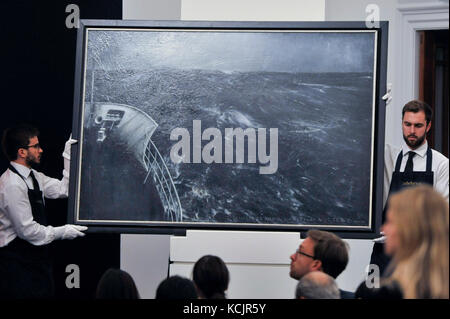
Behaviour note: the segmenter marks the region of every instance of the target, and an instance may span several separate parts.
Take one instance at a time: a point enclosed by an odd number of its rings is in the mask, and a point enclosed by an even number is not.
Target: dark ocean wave
[[[305,74],[260,72],[238,73],[228,73],[196,70],[186,71],[164,69],[147,72],[126,71],[116,72],[95,71],[95,101],[119,103],[135,106],[148,113],[159,125],[152,138],[164,158],[171,173],[181,201],[185,222],[205,222],[303,224],[361,225],[368,224],[372,122],[372,74],[360,73],[337,73]],[[278,128],[278,171],[271,175],[259,175],[259,163],[226,164],[222,163],[175,164],[170,161],[170,149],[175,142],[170,140],[170,133],[175,127],[186,128],[192,134],[193,120],[201,120],[202,129],[216,127],[224,134],[225,128],[268,128]],[[89,88],[85,97],[90,100]],[[203,147],[209,141],[202,141]]]

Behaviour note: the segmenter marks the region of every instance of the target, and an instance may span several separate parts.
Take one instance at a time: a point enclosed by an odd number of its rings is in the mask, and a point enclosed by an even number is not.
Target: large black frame
[[[78,32],[76,60],[73,129],[73,138],[80,140],[82,136],[85,76],[86,33],[88,29],[99,28],[109,30],[126,29],[191,30],[237,30],[241,31],[252,30],[281,30],[350,31],[369,30],[376,33],[376,68],[374,76],[374,118],[372,140],[372,159],[371,205],[368,225],[363,227],[351,227],[331,225],[281,225],[236,223],[232,224],[218,223],[199,223],[167,222],[150,221],[146,223],[123,222],[119,221],[110,222],[91,220],[81,220],[78,216],[78,201],[81,171],[81,143],[76,144],[72,149],[71,176],[69,192],[69,216],[70,222],[88,226],[92,232],[148,233],[173,234],[181,234],[187,229],[214,229],[249,230],[262,231],[266,230],[289,231],[304,231],[311,228],[318,228],[335,232],[346,238],[374,238],[380,229],[383,200],[384,139],[385,129],[385,102],[382,98],[386,90],[386,76],[388,32],[388,22],[381,21],[378,28],[367,29],[365,22],[209,22],[187,21],[141,21],[81,20]]]

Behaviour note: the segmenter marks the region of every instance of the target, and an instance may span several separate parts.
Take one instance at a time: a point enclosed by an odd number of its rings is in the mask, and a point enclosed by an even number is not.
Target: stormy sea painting
[[[375,32],[271,31],[163,30],[112,30],[88,29],[85,63],[82,144],[78,216],[79,220],[113,223],[189,223],[224,225],[229,224],[368,227],[371,217],[371,196],[374,117]],[[226,129],[254,129],[255,138],[245,138],[244,159],[238,162],[235,143],[231,163],[225,161]],[[265,138],[266,156],[271,150],[270,129],[277,129],[277,153],[271,155],[273,172],[261,175],[261,168],[270,165],[262,161],[257,150],[256,161],[250,161],[251,144]],[[202,156],[213,137],[207,138],[201,133],[209,128],[216,128],[220,160],[208,162]],[[170,137],[177,128],[189,133],[188,147],[184,148],[179,161],[175,162],[170,150],[182,139]],[[149,157],[160,159],[155,166],[161,173],[153,175]],[[200,123],[200,133],[195,133],[194,123]]]

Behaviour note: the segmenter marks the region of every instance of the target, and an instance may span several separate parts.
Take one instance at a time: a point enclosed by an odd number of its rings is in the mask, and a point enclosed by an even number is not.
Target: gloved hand
[[[391,95],[392,89],[392,83],[387,83],[387,90],[386,94],[381,98],[384,100],[386,100],[386,105],[387,105],[391,102],[392,98],[392,93]]]
[[[385,243],[386,237],[384,232],[380,232],[381,237],[373,239],[372,241],[376,243]]]
[[[85,226],[74,225],[70,224],[66,224],[66,225],[54,228],[55,230],[55,239],[73,239],[77,237],[82,237],[86,235],[81,231],[85,231],[89,228]]]
[[[66,141],[64,150],[62,154],[62,155],[64,159],[64,166],[63,175],[68,178],[69,178],[70,169],[71,149],[71,145],[77,143],[78,141],[74,139],[72,139],[72,133],[69,138],[70,139]]]

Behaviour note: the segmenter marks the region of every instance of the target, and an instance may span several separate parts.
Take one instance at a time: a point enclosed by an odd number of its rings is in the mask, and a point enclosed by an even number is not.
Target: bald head
[[[296,293],[296,299],[340,299],[340,293],[334,279],[330,276],[322,272],[318,271],[314,271],[309,273],[302,277],[297,286]]]
[[[311,273],[305,275],[304,278],[313,282],[314,282],[319,285],[322,286],[328,285],[334,283],[334,281],[332,277],[328,275],[323,272],[319,271],[315,271],[313,272],[309,272]]]

